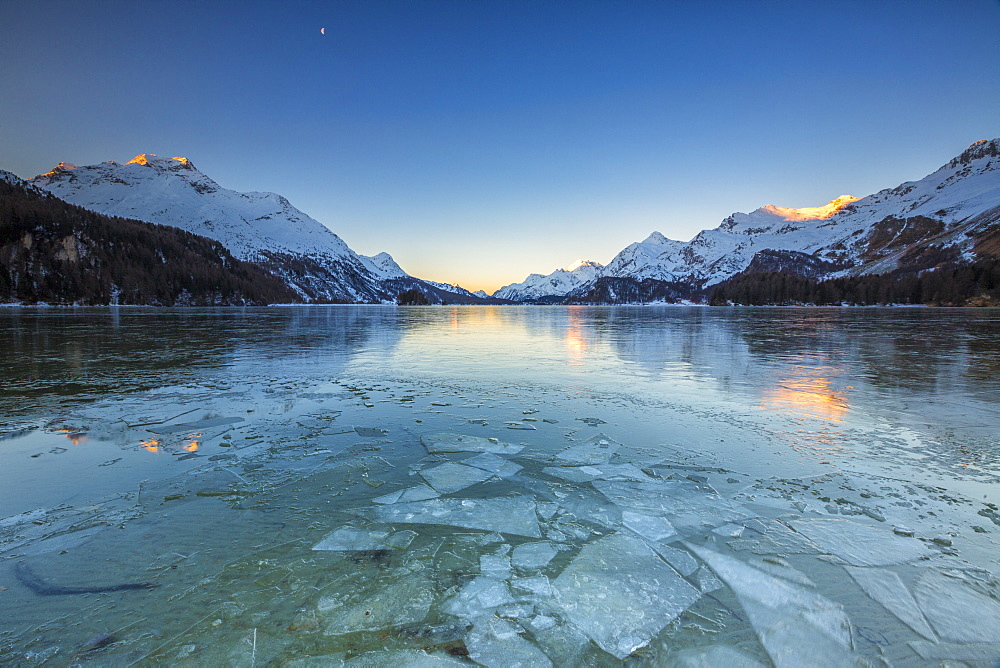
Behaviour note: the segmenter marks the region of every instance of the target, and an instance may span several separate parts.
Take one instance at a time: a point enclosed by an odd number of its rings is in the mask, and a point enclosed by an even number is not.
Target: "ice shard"
[[[891,532],[844,519],[823,519],[800,519],[790,523],[792,527],[822,549],[842,559],[852,565],[872,567],[906,563],[927,555],[927,548],[921,543],[911,538],[903,538]]]
[[[383,523],[446,525],[537,538],[541,537],[536,514],[534,500],[524,495],[476,499],[441,498],[420,502],[375,506],[354,511]]]
[[[671,621],[678,616],[700,597],[699,593],[649,548],[641,539],[625,533],[614,533],[584,546],[570,564],[553,583],[558,602],[567,618],[604,650],[621,659],[645,645]]]
[[[539,542],[537,543],[526,543],[514,548],[512,555],[512,563],[514,567],[523,570],[534,570],[544,568],[552,559],[557,553],[556,549],[548,542]]]
[[[915,631],[929,640],[935,640],[934,634],[920,610],[917,603],[897,574],[889,570],[869,568],[845,567],[852,577],[866,593]]]
[[[437,491],[443,494],[453,493],[487,480],[492,477],[491,473],[480,468],[449,462],[434,467],[421,470],[420,474],[429,485]]]
[[[758,570],[738,560],[703,547],[688,545],[733,591],[747,614],[762,644],[777,667],[791,666],[838,667],[853,664],[849,619],[840,605],[812,592]]]
[[[321,551],[364,551],[384,549],[401,549],[407,547],[416,535],[415,532],[406,530],[394,532],[388,530],[362,529],[347,526],[334,531],[312,547],[312,550]]]
[[[499,441],[483,437],[446,432],[423,435],[420,440],[430,454],[464,452],[486,452],[498,454],[516,454],[522,450],[524,446]]]
[[[508,478],[512,476],[522,469],[522,466],[509,461],[492,453],[487,452],[462,461],[461,463],[470,466],[476,467],[490,472],[502,478]]]
[[[572,446],[557,454],[557,458],[564,461],[583,465],[598,464],[608,462],[609,458],[623,445],[602,434],[598,434],[581,443]]]
[[[930,568],[921,575],[914,587],[914,594],[924,615],[943,639],[956,642],[981,643],[985,642],[1000,643],[1000,606],[995,599],[976,589],[976,584],[965,579],[959,571],[948,573]]]

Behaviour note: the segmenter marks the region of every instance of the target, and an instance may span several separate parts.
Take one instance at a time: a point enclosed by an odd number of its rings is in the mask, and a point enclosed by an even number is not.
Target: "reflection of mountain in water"
[[[161,387],[226,380],[228,373],[263,375],[275,364],[309,363],[300,373],[334,374],[354,353],[372,346],[385,348],[395,345],[401,335],[395,308],[309,308],[230,309],[195,309],[173,310],[115,308],[6,310],[0,313],[0,346],[4,349],[0,372],[8,386],[18,390],[0,397],[0,413],[11,417],[33,413],[47,404],[60,405],[67,402],[92,401],[104,395],[131,393]]]

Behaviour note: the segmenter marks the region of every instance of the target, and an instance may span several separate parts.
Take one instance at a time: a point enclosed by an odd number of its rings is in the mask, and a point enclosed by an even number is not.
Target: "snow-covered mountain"
[[[535,273],[528,276],[524,281],[507,285],[494,292],[493,297],[515,301],[530,301],[553,295],[566,295],[602,275],[603,266],[599,263],[594,261],[581,259],[564,268],[557,269],[553,272],[545,276]]]
[[[1000,139],[978,141],[931,175],[860,199],[845,194],[822,206],[797,209],[768,205],[749,213],[733,213],[716,228],[700,232],[689,243],[668,239],[658,232],[623,249],[607,266],[576,287],[566,287],[568,282],[561,282],[559,270],[547,278],[534,273],[523,283],[502,288],[510,298],[526,300],[541,294],[579,296],[601,293],[598,282],[623,287],[622,281],[647,282],[647,289],[633,294],[650,294],[648,279],[672,284],[671,290],[687,292],[719,283],[748,268],[792,272],[821,277],[888,272],[900,268],[926,269],[942,259],[972,261],[983,231],[1000,219]]]
[[[83,167],[63,162],[49,172],[31,179],[30,183],[67,201],[103,214],[137,219],[173,226],[219,241],[238,258],[260,264],[283,279],[305,299],[357,302],[391,301],[400,291],[426,285],[405,273],[386,252],[369,257],[355,253],[339,236],[301,211],[279,194],[256,192],[238,192],[224,188],[196,168],[191,161],[183,157],[164,158],[151,154],[141,154],[124,164],[109,162]]]

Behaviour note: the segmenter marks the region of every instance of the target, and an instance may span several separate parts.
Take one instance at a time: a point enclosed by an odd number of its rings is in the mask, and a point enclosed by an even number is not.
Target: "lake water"
[[[992,667],[1000,656],[1000,547],[1000,313],[996,310],[623,307],[370,307],[231,309],[0,309],[0,665],[516,665],[938,665],[948,660]]]

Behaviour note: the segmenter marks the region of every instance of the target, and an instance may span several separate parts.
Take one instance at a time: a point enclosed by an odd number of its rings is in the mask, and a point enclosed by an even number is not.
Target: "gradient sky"
[[[518,2],[504,1],[184,2],[0,0],[0,167],[28,178],[63,161],[84,165],[109,160],[126,161],[138,153],[186,156],[225,188],[279,192],[365,255],[387,250],[411,275],[489,290],[585,257],[607,263],[622,248],[656,230],[683,241],[734,212],[766,205],[816,206],[845,193],[860,196],[925,176],[976,140],[1000,135],[1000,3],[995,0],[818,2],[691,1]]]

